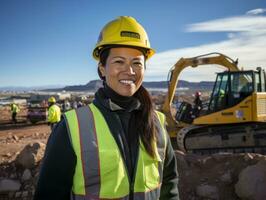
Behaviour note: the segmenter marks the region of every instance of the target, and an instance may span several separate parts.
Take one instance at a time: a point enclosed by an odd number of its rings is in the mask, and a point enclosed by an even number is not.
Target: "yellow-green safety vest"
[[[61,119],[61,110],[58,105],[54,104],[55,105],[50,106],[48,112],[48,122],[53,123],[58,123]]]
[[[156,142],[153,144],[156,150],[154,159],[146,151],[141,141],[140,144],[134,185],[130,186],[128,175],[124,162],[117,144],[101,112],[93,103],[88,106],[66,112],[64,116],[65,117],[68,131],[77,160],[73,181],[71,198],[78,200],[113,199],[129,200],[130,189],[134,194],[134,200],[157,200],[160,196],[160,191],[163,175],[163,165],[165,156],[166,142],[166,131],[164,127],[165,118],[162,113],[156,111],[157,117],[158,133]]]
[[[15,104],[14,103],[11,107],[11,112],[14,113],[18,113],[20,111],[19,107]]]

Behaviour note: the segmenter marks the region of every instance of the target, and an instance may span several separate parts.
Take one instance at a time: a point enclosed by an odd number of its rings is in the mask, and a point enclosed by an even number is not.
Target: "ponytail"
[[[141,139],[146,150],[150,156],[155,157],[155,147],[153,146],[154,142],[156,139],[156,127],[154,121],[156,113],[154,111],[152,101],[150,95],[146,89],[142,86],[141,86],[137,92],[133,95],[141,102],[143,109],[137,112],[136,116],[137,130],[139,131]]]

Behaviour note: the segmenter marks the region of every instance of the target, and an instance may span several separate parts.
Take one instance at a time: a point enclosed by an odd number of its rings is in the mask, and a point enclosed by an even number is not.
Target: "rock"
[[[9,192],[8,195],[9,199],[13,199],[15,197],[15,193],[17,192]]]
[[[231,153],[225,152],[222,152],[214,154],[211,156],[215,161],[219,162],[222,162],[231,155],[233,154]]]
[[[185,156],[186,162],[190,165],[200,165],[201,161],[198,155],[192,154],[188,154]]]
[[[16,141],[20,140],[19,139],[19,137],[15,135],[14,134],[12,138]]]
[[[2,179],[4,180],[0,180],[0,193],[15,191],[18,191],[20,189],[21,185],[19,181],[8,179]]]
[[[230,171],[227,172],[220,177],[220,180],[225,183],[231,183],[232,181],[232,179]]]
[[[177,164],[180,165],[181,168],[183,169],[187,168],[187,163],[185,159],[185,155],[184,152],[177,150],[175,151],[177,162]]]
[[[28,169],[26,169],[26,171],[25,169],[21,178],[22,182],[24,182],[32,178],[31,171]]]
[[[15,197],[16,198],[20,198],[22,194],[22,192],[16,192]]]
[[[214,199],[219,199],[218,190],[219,189],[215,186],[207,185],[200,185],[198,186],[197,186],[196,190],[196,194],[200,197]]]
[[[209,156],[208,157],[202,158],[199,163],[202,165],[204,165],[208,163],[206,162],[210,162],[212,158]]]
[[[244,160],[247,162],[251,160],[253,160],[253,156],[249,153],[246,153],[244,157]]]
[[[17,165],[21,166],[25,168],[32,169],[36,164],[36,163],[40,161],[43,156],[44,152],[45,145],[41,143],[34,143],[32,144],[28,144],[17,156],[15,160],[16,165]]]
[[[28,191],[23,191],[21,197],[24,198],[28,196]]]
[[[11,179],[13,179],[17,177],[15,173],[12,173],[10,176]]]
[[[230,162],[228,160],[225,164],[225,166],[229,166],[230,164]]]
[[[13,136],[11,132],[9,132],[7,137],[6,138],[7,140],[11,140],[13,137]]]
[[[200,182],[207,182],[208,180],[208,178],[204,177],[200,179]]]
[[[36,178],[40,177],[39,176],[39,172],[38,172],[33,176]]]
[[[31,189],[31,185],[29,184],[25,184],[24,189],[27,190]]]
[[[235,186],[235,191],[237,195],[241,198],[260,200],[265,200],[266,198],[266,162],[265,160],[261,160],[255,165],[249,166],[244,169],[243,169],[239,175],[239,179],[236,185]]]
[[[10,152],[9,152],[4,155],[4,156],[9,158],[10,157],[12,156]]]

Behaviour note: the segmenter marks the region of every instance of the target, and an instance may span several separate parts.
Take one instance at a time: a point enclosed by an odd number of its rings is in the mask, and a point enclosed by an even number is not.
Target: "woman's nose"
[[[135,74],[134,68],[133,67],[131,63],[129,64],[127,64],[126,67],[126,72],[130,74]]]

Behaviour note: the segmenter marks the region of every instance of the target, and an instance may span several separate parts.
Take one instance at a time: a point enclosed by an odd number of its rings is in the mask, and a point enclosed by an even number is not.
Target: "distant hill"
[[[59,85],[47,85],[45,86],[28,86],[30,87],[24,86],[26,87],[20,86],[12,86],[0,87],[0,92],[6,92],[4,91],[15,92],[26,92],[38,90],[47,90],[61,88],[65,86]]]
[[[93,80],[91,81],[85,85],[81,85],[67,86],[63,88],[52,89],[44,90],[47,91],[63,91],[61,90],[68,91],[95,91],[99,88],[102,87],[102,81],[100,80]],[[207,81],[197,82],[191,82],[180,80],[178,83],[178,87],[181,88],[188,88],[194,90],[212,90],[212,89],[214,82]],[[145,82],[143,83],[144,87],[149,88],[159,88],[166,89],[168,86],[168,82],[166,81],[155,81],[151,82]]]
[[[102,81],[100,80],[93,80],[91,81],[85,85],[68,86],[64,87],[63,90],[68,91],[95,91],[99,88],[102,87]]]
[[[214,84],[215,83],[210,81],[194,82],[190,82],[182,80],[181,79],[178,83],[178,88],[187,88],[195,90],[212,90]],[[166,81],[160,81],[156,82],[144,82],[143,85],[147,88],[167,88],[168,86],[168,82]]]
[[[98,88],[102,87],[102,81],[100,80],[93,80],[84,85],[80,85],[66,86],[65,87],[61,86],[54,86],[56,85],[51,86],[47,86],[27,87],[0,87],[0,92],[10,91],[17,92],[26,91],[24,92],[31,91],[40,91],[53,92],[70,91],[82,92],[83,91],[89,91],[93,92],[97,90]],[[212,89],[214,82],[207,81],[197,82],[190,82],[182,80],[181,79],[178,83],[178,88],[186,88],[194,90],[212,90]],[[145,82],[143,83],[144,87],[154,89],[154,88],[159,89],[165,89],[169,86],[167,81],[154,81],[152,82]]]

